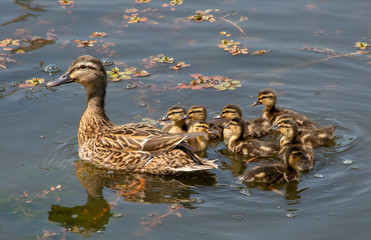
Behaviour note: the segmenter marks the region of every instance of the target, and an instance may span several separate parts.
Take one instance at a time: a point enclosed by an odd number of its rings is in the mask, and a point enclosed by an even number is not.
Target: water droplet
[[[123,217],[123,214],[119,213],[114,213],[113,216],[114,218],[118,218]]]
[[[43,135],[40,136],[41,140],[42,139],[46,137]]]
[[[229,219],[234,222],[243,222],[247,220],[247,217],[245,215],[241,214],[233,214],[229,216]]]
[[[95,233],[102,234],[104,232],[101,230],[99,230]]]
[[[52,73],[56,73],[60,71],[60,69],[57,65],[53,64],[51,64],[47,65],[45,68],[44,66],[44,71],[50,74]]]
[[[348,160],[344,160],[343,163],[345,165],[350,165],[354,163],[352,160],[346,159]]]
[[[79,217],[78,216],[77,214],[74,214],[70,217],[75,218]]]
[[[113,175],[115,173],[112,171],[107,171],[108,176],[109,175]]]
[[[314,174],[314,177],[319,178],[324,178],[324,175],[320,174]]]
[[[296,214],[294,213],[288,213],[287,212],[286,217],[291,218],[297,217],[296,216]]]
[[[250,197],[252,196],[251,191],[248,189],[244,189],[240,191],[241,194],[245,196]]]
[[[104,66],[110,66],[114,64],[114,62],[108,58],[103,58],[100,60]]]
[[[125,89],[129,90],[134,89],[138,87],[137,85],[131,82],[129,83],[125,86]]]

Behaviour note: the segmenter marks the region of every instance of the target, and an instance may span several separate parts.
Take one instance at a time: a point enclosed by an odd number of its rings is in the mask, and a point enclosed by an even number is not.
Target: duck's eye
[[[81,69],[85,69],[87,67],[83,64],[82,64],[78,67]]]

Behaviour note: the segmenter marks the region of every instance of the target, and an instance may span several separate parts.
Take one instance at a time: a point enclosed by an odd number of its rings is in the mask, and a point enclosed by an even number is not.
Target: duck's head
[[[234,119],[235,118],[241,118],[242,116],[242,111],[239,105],[235,104],[230,104],[226,106],[222,109],[222,114],[214,118],[224,118],[230,120]]]
[[[292,146],[287,149],[285,159],[285,164],[288,166],[292,167],[293,169],[297,170],[297,163],[303,159],[307,159],[306,155],[300,150],[301,149],[295,146]]]
[[[276,101],[276,96],[275,92],[271,89],[263,89],[265,90],[261,90],[258,95],[258,99],[252,104],[249,106],[251,107],[262,104],[268,107],[271,107],[275,105]]]
[[[204,121],[206,121],[205,120],[207,116],[207,112],[205,107],[201,105],[195,105],[189,108],[187,113],[185,117],[185,118],[189,118],[193,120]]]
[[[296,122],[290,119],[286,119],[284,118],[280,120],[276,122],[277,123],[273,126],[277,126],[281,134],[282,134],[289,138],[294,138],[292,137],[296,136],[298,130],[298,126]]]
[[[188,132],[193,133],[197,132],[200,133],[206,133],[211,134],[213,133],[209,130],[209,126],[207,122],[205,121],[194,121],[189,127]]]
[[[183,106],[179,105],[175,105],[168,109],[168,110],[166,115],[158,121],[167,121],[171,120],[175,122],[179,122],[184,120],[184,116],[186,115],[186,110]]]
[[[94,88],[93,89],[101,88],[105,89],[107,84],[107,77],[105,69],[103,65],[100,60],[92,56],[88,55],[83,55],[73,61],[69,68],[67,72],[59,78],[49,82],[47,84],[48,87],[57,86],[73,82],[81,83],[86,89]]]
[[[234,136],[241,137],[244,131],[244,129],[245,125],[243,119],[239,118],[233,118],[228,124],[223,127],[231,130]]]

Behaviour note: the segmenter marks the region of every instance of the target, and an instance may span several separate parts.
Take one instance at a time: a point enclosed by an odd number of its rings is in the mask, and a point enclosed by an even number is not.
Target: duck
[[[302,153],[306,157],[297,162],[297,166],[300,171],[307,171],[311,170],[314,166],[315,160],[315,153],[313,148],[323,145],[327,141],[333,137],[336,127],[331,125],[324,127],[313,129],[299,128],[296,122],[290,119],[285,119],[283,118],[277,122],[273,127],[278,127],[280,133],[279,140],[280,149],[278,155],[278,156],[282,157],[286,155],[287,149],[292,146],[298,147]]]
[[[307,117],[294,111],[287,109],[281,109],[276,107],[277,96],[274,90],[270,89],[264,89],[259,92],[258,97],[256,101],[249,106],[252,107],[259,105],[265,105],[265,109],[263,111],[262,118],[263,118],[269,121],[272,126],[282,114],[285,118],[289,118],[296,121],[300,127],[311,128],[316,128],[320,125]]]
[[[227,146],[229,150],[235,153],[239,153],[243,155],[248,155],[254,157],[265,157],[277,154],[278,152],[278,146],[272,143],[263,141],[256,139],[243,139],[243,134],[245,126],[245,122],[240,118],[234,118],[224,127],[231,130],[232,136],[228,140]]]
[[[239,177],[239,181],[252,182],[256,182],[272,184],[280,184],[293,181],[300,181],[299,171],[297,167],[297,163],[302,159],[307,157],[300,151],[300,149],[295,146],[290,146],[287,150],[282,158],[282,162],[274,164],[262,166],[257,166],[251,169],[245,171],[244,174]]]
[[[278,127],[280,133],[279,140],[279,144],[281,147],[286,145],[295,144],[300,144],[312,148],[316,148],[323,145],[328,141],[333,138],[336,128],[334,125],[330,125],[313,129],[301,128],[298,125],[295,120],[287,119],[283,118],[276,123],[273,127]]]
[[[129,123],[122,125],[116,125],[109,119],[105,112],[104,104],[107,85],[107,75],[103,64],[95,57],[88,55],[83,55],[74,60],[65,74],[60,77],[47,83],[47,87],[53,87],[74,82],[82,84],[85,89],[87,100],[87,104],[84,112],[81,117],[78,129],[78,139],[79,157],[83,160],[89,161],[102,167],[117,170],[122,170],[137,173],[147,173],[169,175],[202,170],[215,169],[219,166],[211,160],[199,158],[184,141],[188,138],[193,136],[189,134],[174,134],[168,133],[148,124],[134,123]]]
[[[158,121],[170,121],[170,123],[169,123],[162,128],[162,130],[166,132],[175,134],[182,133],[186,133],[187,131],[187,127],[185,121],[186,110],[184,106],[180,105],[174,105],[168,109],[167,114],[164,116]]]
[[[252,118],[254,119],[244,120],[245,125],[244,129],[243,136],[244,139],[253,138],[259,138],[265,135],[267,135],[271,126],[270,122],[264,118]],[[229,120],[229,121],[235,118],[242,118],[242,111],[240,106],[236,104],[227,104],[222,110],[222,114],[218,117],[220,118],[224,118]],[[229,129],[224,129],[223,133],[223,137],[227,139],[231,137],[232,133]]]
[[[187,143],[193,148],[195,152],[199,152],[204,151],[207,149],[207,140],[209,140],[207,136],[197,136],[197,137],[186,139]],[[212,134],[212,133],[209,129],[209,125],[206,121],[196,120],[198,121],[193,121],[189,127],[187,132],[190,133],[203,133]]]

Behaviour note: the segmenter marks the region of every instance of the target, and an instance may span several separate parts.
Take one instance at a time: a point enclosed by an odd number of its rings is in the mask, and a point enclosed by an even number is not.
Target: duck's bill
[[[163,116],[160,120],[159,118],[158,122],[168,121],[171,119],[167,116],[169,115],[167,115]]]
[[[218,114],[218,115],[213,118],[215,119],[223,119],[224,117],[220,114]]]
[[[48,88],[49,87],[58,86],[60,85],[69,83],[74,82],[74,78],[73,80],[68,73],[67,73],[63,75],[59,78],[51,81],[47,83]]]
[[[262,104],[258,101],[253,102],[255,103],[250,104],[250,107],[254,107],[255,106],[260,105]]]
[[[275,123],[270,127],[267,129],[270,131],[275,131],[279,132],[279,128],[277,123]]]
[[[183,120],[190,119],[190,118],[189,114],[185,114],[182,118]]]

